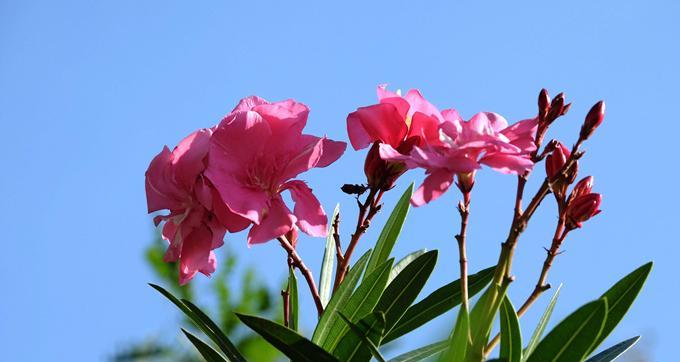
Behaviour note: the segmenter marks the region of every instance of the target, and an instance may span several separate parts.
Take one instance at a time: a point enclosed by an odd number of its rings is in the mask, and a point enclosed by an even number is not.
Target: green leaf
[[[461,303],[460,280],[456,280],[441,287],[420,301],[409,308],[401,319],[397,324],[388,334],[381,343],[385,344],[410,332],[439,316],[455,307]],[[473,296],[484,288],[491,281],[496,267],[490,267],[468,277],[468,287],[469,297]]]
[[[374,251],[368,264],[366,272],[368,274],[372,272],[389,258],[393,248],[402,229],[406,217],[410,208],[410,199],[412,195],[414,186],[412,182],[411,184],[403,194],[396,205],[384,226],[379,236],[375,246]]]
[[[485,292],[480,297],[470,313],[470,326],[471,344],[467,350],[467,354],[466,358],[469,360],[481,360],[484,354],[484,350],[487,344],[493,323],[507,289],[508,283],[503,283],[499,284],[492,282]]]
[[[222,356],[209,345],[191,333],[186,330],[182,328],[181,330],[195,347],[204,359],[208,362],[230,362]]]
[[[337,362],[337,359],[323,349],[292,330],[282,325],[260,317],[247,315],[236,313],[237,317],[245,324],[259,334],[272,345],[278,349],[293,361],[312,362]]]
[[[335,260],[336,247],[333,232],[333,223],[339,213],[340,204],[337,204],[330,220],[326,243],[321,268],[319,283],[319,295],[324,308],[328,303],[331,296],[334,264]]]
[[[290,267],[289,270],[288,291],[289,295],[289,325],[292,330],[297,331],[299,323],[299,309],[298,292],[298,288],[297,279],[294,272],[294,268]]]
[[[346,303],[337,309],[346,316],[353,322],[357,322],[363,317],[371,312],[376,305],[384,290],[387,283],[387,279],[394,259],[390,259],[370,274],[366,276]],[[320,340],[318,344],[328,351],[334,351],[343,336],[350,332],[348,326],[339,320],[340,316],[338,314],[334,323],[330,325],[330,330],[324,339]]]
[[[607,349],[588,359],[586,362],[609,362],[613,361],[624,353],[634,345],[635,345],[640,338],[640,336],[634,337],[619,343]]]
[[[343,281],[333,295],[319,321],[313,334],[312,341],[318,344],[326,338],[332,327],[335,323],[341,323],[338,319],[337,312],[339,308],[345,305],[347,301],[351,296],[367,263],[371,253],[370,248],[355,264],[349,271]]]
[[[158,291],[173,303],[194,322],[198,328],[202,331],[222,350],[229,360],[236,362],[246,362],[245,359],[234,345],[214,322],[197,307],[187,300],[181,301],[165,289],[157,285],[149,283],[149,285]]]
[[[462,306],[459,310],[458,316],[450,337],[448,349],[439,358],[439,362],[460,361],[464,360],[468,346],[470,342],[469,315],[467,309]]]
[[[555,327],[538,345],[532,354],[528,357],[527,361],[532,362],[558,361],[569,362],[583,360],[588,354],[591,348],[595,343],[603,328],[607,317],[607,299],[600,299],[586,304],[568,316]]]
[[[500,331],[501,335],[500,358],[505,359],[509,362],[520,362],[522,357],[522,347],[521,332],[517,315],[513,306],[506,294],[500,309]]]
[[[601,334],[589,352],[593,352],[609,335],[614,329],[625,315],[633,303],[643,286],[653,266],[653,262],[649,262],[638,268],[624,277],[603,294],[601,298],[606,298],[608,303],[607,318]]]
[[[444,340],[407,352],[387,361],[390,362],[417,362],[422,361],[443,351],[447,348],[449,344],[449,340]]]
[[[425,249],[420,249],[409,254],[400,260],[392,269],[388,278],[388,284],[409,264],[418,257],[428,251]]]
[[[538,344],[548,323],[553,311],[562,286],[561,283],[550,300],[548,305],[546,309],[540,319],[523,353],[523,361],[525,361],[531,354]]]
[[[417,258],[412,262],[387,286],[374,310],[384,312],[386,319],[386,333],[388,333],[399,321],[416,298],[426,283],[436,263],[438,253],[436,249],[425,253]]]
[[[342,339],[334,351],[334,355],[341,361],[352,361],[359,362],[368,361],[372,355],[377,360],[381,362],[385,362],[384,358],[380,353],[377,346],[379,343],[385,328],[385,315],[381,312],[374,312],[361,319],[357,325],[342,313],[338,313],[342,319],[348,326],[350,330]]]

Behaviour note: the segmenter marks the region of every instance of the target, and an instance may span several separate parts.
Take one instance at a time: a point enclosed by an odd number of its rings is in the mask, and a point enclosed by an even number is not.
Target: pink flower
[[[249,224],[248,220],[230,212],[222,203],[215,189],[203,175],[206,163],[210,137],[213,131],[209,129],[201,129],[184,138],[172,152],[166,147],[152,160],[146,173],[145,181],[148,209],[149,213],[166,209],[171,212],[167,215],[156,216],[154,220],[157,225],[163,220],[162,237],[171,244],[164,257],[165,262],[180,261],[180,284],[185,284],[199,272],[209,276],[215,269],[215,256],[212,250],[223,245],[223,238],[227,230],[234,232],[244,229]]]
[[[220,122],[210,141],[209,161],[205,174],[215,187],[228,209],[254,223],[248,235],[249,245],[265,242],[286,234],[296,225],[304,232],[313,236],[326,236],[327,216],[310,188],[302,181],[295,179],[299,174],[312,168],[327,166],[339,158],[346,148],[346,144],[323,138],[302,134],[309,111],[306,106],[293,100],[271,103],[258,97],[250,97],[242,100],[231,113]],[[295,206],[292,212],[284,203],[280,193],[289,190]]]
[[[401,161],[386,162],[380,158],[378,148],[380,144],[386,144],[404,154],[408,154],[414,145],[422,145],[429,141],[434,141],[438,139],[438,125],[443,119],[439,112],[434,106],[424,99],[418,90],[410,90],[404,98],[399,94],[387,90],[385,85],[379,85],[377,92],[380,103],[359,108],[354,112],[350,113],[347,118],[347,129],[351,144],[357,150],[373,145],[367,156],[364,167],[369,186],[376,187],[386,190],[391,188],[398,177],[407,170]]]
[[[408,155],[404,155],[390,145],[384,144],[380,146],[380,154],[383,159],[391,161],[402,161],[410,168],[418,167],[426,169],[427,177],[412,198],[412,204],[418,207],[441,196],[451,185],[455,174],[471,174],[483,164],[503,173],[521,174],[531,169],[533,164],[529,155],[536,149],[535,138],[537,127],[537,119],[528,119],[509,126],[506,120],[496,113],[483,112],[475,115],[466,123],[454,109],[442,111],[443,121],[439,126],[439,138],[429,139],[423,147],[414,146]]]

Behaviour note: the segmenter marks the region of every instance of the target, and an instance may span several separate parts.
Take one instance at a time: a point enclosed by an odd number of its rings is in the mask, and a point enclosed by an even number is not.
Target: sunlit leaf
[[[230,362],[222,356],[209,345],[186,330],[182,328],[181,330],[195,347],[201,356],[208,362]]]
[[[624,353],[634,345],[635,345],[640,338],[640,336],[634,337],[619,343],[595,355],[587,360],[586,362],[609,362],[613,361]]]
[[[383,312],[374,312],[363,318],[356,324],[342,313],[340,313],[340,317],[348,326],[350,330],[342,339],[334,351],[334,355],[341,361],[363,362],[369,360],[371,355],[380,362],[386,361],[379,351],[377,346],[379,343],[385,328],[385,317]]]
[[[461,303],[460,279],[439,288],[420,301],[409,307],[405,314],[383,340],[383,345],[395,339],[412,331],[455,307]],[[468,277],[468,289],[469,297],[473,296],[483,289],[491,281],[496,267],[490,267]]]
[[[365,272],[369,274],[388,259],[403,227],[404,222],[410,208],[410,199],[412,195],[414,186],[412,182],[411,184],[403,194],[396,205],[384,226],[379,236]]]
[[[426,283],[435,266],[438,254],[437,250],[433,250],[425,253],[417,258],[403,269],[391,283],[387,286],[374,310],[384,312],[386,320],[386,333],[388,333],[399,321],[416,298]]]
[[[358,282],[371,254],[370,248],[356,263],[349,271],[343,281],[333,295],[319,321],[313,334],[312,341],[318,344],[325,340],[333,324],[338,323],[342,323],[336,313],[347,301],[351,296]]]
[[[583,360],[588,354],[591,348],[595,343],[603,328],[607,317],[607,299],[599,299],[583,306],[568,316],[549,332],[546,336],[537,346],[531,355],[527,359],[528,362],[544,362],[549,361],[570,362]]]
[[[337,362],[337,359],[323,349],[287,327],[260,317],[246,315],[237,313],[238,318],[245,324],[259,334],[266,340],[292,360],[304,362]]]
[[[608,303],[607,318],[601,334],[589,352],[593,352],[606,338],[613,330],[623,318],[633,303],[643,286],[653,266],[653,262],[649,262],[638,268],[621,279],[602,295],[602,298],[606,298]]]
[[[533,351],[538,344],[548,323],[553,311],[562,286],[562,284],[560,284],[551,299],[546,309],[540,319],[523,354],[523,360],[526,360]]]
[[[326,307],[330,299],[332,290],[333,271],[334,267],[336,250],[334,235],[333,224],[339,212],[340,204],[337,204],[335,208],[332,216],[330,219],[324,254],[322,261],[319,283],[319,295],[323,306]]]
[[[509,362],[520,362],[522,357],[522,343],[521,332],[517,315],[513,306],[507,295],[506,295],[500,309],[500,329],[501,337],[500,358],[505,359]]]
[[[394,259],[390,259],[370,274],[366,275],[356,290],[344,305],[340,306],[339,311],[353,322],[357,322],[363,317],[370,313],[376,305],[385,288],[392,265]],[[330,330],[325,338],[318,344],[328,351],[333,351],[345,334],[351,333],[347,324],[342,322],[338,313],[335,323],[330,325]]]

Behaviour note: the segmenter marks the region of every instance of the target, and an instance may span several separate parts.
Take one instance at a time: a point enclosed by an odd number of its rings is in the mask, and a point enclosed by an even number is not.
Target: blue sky
[[[644,292],[608,343],[643,333],[639,349],[655,360],[671,360],[677,344],[677,257],[680,253],[676,232],[678,209],[676,150],[680,124],[675,116],[680,52],[675,44],[680,33],[677,1],[498,2],[486,5],[457,1],[427,2],[337,2],[35,1],[4,0],[0,2],[0,133],[3,137],[0,223],[4,248],[0,256],[0,344],[6,361],[60,360],[89,361],[105,359],[117,346],[154,334],[179,331],[174,309],[145,284],[154,280],[141,255],[152,235],[152,224],[145,212],[143,175],[150,159],[166,144],[172,146],[192,130],[214,124],[243,97],[254,93],[271,100],[295,98],[312,107],[308,131],[346,141],[344,121],[348,112],[375,101],[375,86],[382,82],[401,89],[417,87],[440,108],[455,107],[466,117],[483,110],[499,112],[512,121],[534,115],[536,94],[544,86],[554,94],[564,90],[573,104],[570,114],[557,123],[550,136],[572,143],[586,110],[599,99],[607,100],[607,120],[588,145],[580,173],[595,175],[597,190],[604,194],[603,213],[570,236],[548,279],[564,284],[553,322],[598,295],[623,274],[652,259],[657,263]],[[469,236],[469,263],[473,271],[493,264],[510,220],[514,178],[481,171],[475,189]],[[399,257],[418,248],[440,249],[440,262],[426,292],[456,277],[454,240],[457,194],[452,192],[430,205],[414,210],[394,253]],[[517,279],[510,296],[518,304],[533,287],[555,218],[554,205],[546,201],[520,242],[514,269]],[[332,167],[304,175],[328,211],[339,201],[348,218],[354,213],[352,200],[337,190],[342,182],[362,182],[362,153],[350,151]],[[247,249],[243,233],[227,241],[246,263],[258,266],[273,288],[286,275],[283,253],[272,243]],[[300,253],[317,273],[323,240],[307,238],[300,242]],[[410,180],[420,181],[423,173],[413,170],[384,200],[389,209]],[[402,345],[402,349],[425,344],[429,338],[426,326]],[[524,320],[527,335],[547,301],[545,297]],[[455,317],[451,313],[428,326],[443,330]],[[375,227],[364,240],[376,237]]]

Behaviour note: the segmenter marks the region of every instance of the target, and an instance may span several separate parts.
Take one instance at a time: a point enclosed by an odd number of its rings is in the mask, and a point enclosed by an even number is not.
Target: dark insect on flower
[[[359,196],[366,192],[367,188],[368,190],[368,185],[358,184],[344,184],[341,188],[342,191],[347,194],[351,195],[355,194],[355,195]]]

